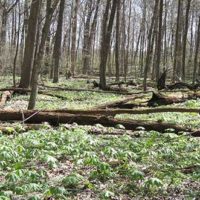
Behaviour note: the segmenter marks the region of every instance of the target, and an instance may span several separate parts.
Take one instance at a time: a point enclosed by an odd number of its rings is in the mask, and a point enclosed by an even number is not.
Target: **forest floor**
[[[137,199],[200,199],[200,138],[188,136],[186,132],[179,135],[175,134],[173,130],[168,130],[164,133],[160,133],[155,131],[146,131],[141,127],[136,131],[125,130],[123,126],[120,126],[107,128],[99,124],[92,126],[80,126],[76,123],[70,124],[63,124],[58,127],[53,127],[45,122],[39,130],[20,131],[24,128],[21,123],[7,124],[7,134],[3,133],[0,134],[0,199],[27,200],[40,200],[44,199],[48,200],[81,199],[85,200],[112,199],[120,200]],[[63,98],[54,97],[40,94],[37,101],[36,109],[40,110],[67,109],[89,109],[105,103],[111,102],[122,99],[123,95],[107,93],[100,93],[85,91],[81,92],[49,90],[48,88],[49,93],[63,96]],[[197,129],[200,129],[200,115],[197,113],[157,113],[155,114],[149,114],[135,115],[125,114],[117,115],[116,118],[121,119],[137,119],[168,122]],[[5,105],[4,110],[22,110],[27,108],[29,96],[25,95],[15,95]],[[77,88],[92,89],[92,85],[86,83],[86,79],[63,80],[56,85],[46,80],[45,85],[72,88]],[[200,99],[196,100],[189,100],[182,103],[165,106],[164,107],[200,108]],[[10,87],[12,83],[9,79],[3,78],[0,83],[1,88]],[[133,92],[141,92],[141,90],[133,88],[128,89]],[[11,128],[15,125],[15,129]],[[116,134],[119,132],[123,134]]]

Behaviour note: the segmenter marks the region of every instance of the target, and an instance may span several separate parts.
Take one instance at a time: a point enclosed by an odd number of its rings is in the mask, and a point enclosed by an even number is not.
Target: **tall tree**
[[[83,74],[88,74],[90,73],[91,65],[92,50],[92,46],[94,41],[95,32],[97,23],[97,19],[98,15],[99,7],[100,0],[97,0],[97,2],[95,6],[96,8],[94,9],[92,5],[92,0],[88,0],[87,5],[88,12],[87,14],[84,31],[83,48],[83,70]],[[94,16],[92,21],[92,17],[93,11],[95,11]]]
[[[152,39],[153,29],[155,21],[156,15],[159,5],[159,0],[155,0],[154,10],[153,11],[153,15],[151,19],[151,23],[148,35],[148,39],[147,52],[146,60],[145,64],[144,73],[143,88],[145,92],[147,88],[147,78],[150,64],[152,52],[152,44],[153,46]]]
[[[79,0],[75,0],[73,15],[72,20],[72,35],[71,42],[72,40],[71,49],[71,72],[74,77],[75,72],[76,62],[76,52],[77,36],[77,20],[78,14]]]
[[[174,56],[173,73],[173,82],[175,82],[177,78],[180,78],[181,76],[181,70],[180,72],[182,61],[181,57],[182,53],[182,48],[181,50],[182,46],[181,42],[182,34],[182,26],[181,21],[182,21],[181,17],[182,9],[182,4],[183,4],[182,0],[179,0],[178,3],[177,21],[176,24],[176,34],[175,43]]]
[[[62,35],[63,20],[63,16],[65,4],[65,0],[60,0],[59,16],[58,17],[57,29],[55,37],[55,41],[53,53],[53,66],[54,70],[53,77],[53,83],[57,83],[59,79],[59,69],[61,53],[61,49]]]
[[[119,63],[120,59],[119,57],[120,45],[120,17],[121,9],[120,4],[121,6],[121,0],[119,0],[117,6],[116,27],[116,36],[115,51],[115,60],[116,76],[116,82],[119,82],[120,74],[120,67]]]
[[[183,37],[183,46],[182,61],[182,77],[184,82],[185,80],[185,76],[186,76],[185,72],[185,68],[186,54],[187,37],[188,33],[189,21],[189,14],[191,2],[191,0],[187,0],[187,5],[185,19],[185,23]]]
[[[106,6],[104,14],[102,21],[102,33],[101,40],[100,59],[100,64],[99,68],[100,72],[100,88],[102,89],[106,89],[106,66],[109,52],[110,48],[110,44],[112,31],[115,15],[117,6],[118,0],[113,0],[112,2],[112,6],[111,11],[109,16],[109,10],[111,2],[111,0],[107,0]]]
[[[30,85],[31,77],[33,62],[34,54],[35,44],[37,29],[38,16],[39,14],[41,0],[36,0],[38,1],[32,0],[30,11],[30,14],[28,24],[28,28],[26,40],[25,45],[24,55],[21,73],[21,77],[19,87],[22,88],[28,88]]]
[[[197,73],[198,60],[198,56],[200,47],[200,15],[199,17],[198,21],[199,19],[198,26],[196,36],[196,44],[195,51],[194,60],[194,64],[193,79],[193,84],[195,83],[197,76],[196,72]]]
[[[156,48],[157,49],[156,56],[156,81],[158,81],[160,74],[160,66],[161,56],[162,44],[163,28],[162,30],[163,23],[162,25],[163,11],[163,0],[160,0],[159,13],[159,27],[158,36]]]
[[[34,109],[35,107],[36,99],[38,91],[38,78],[40,71],[41,67],[41,63],[43,58],[45,47],[46,40],[49,32],[50,27],[53,14],[56,8],[59,1],[60,0],[55,0],[52,4],[52,0],[47,0],[46,7],[46,14],[44,26],[43,25],[41,40],[35,60],[34,65],[32,76],[32,86],[31,93],[29,101],[28,109]]]

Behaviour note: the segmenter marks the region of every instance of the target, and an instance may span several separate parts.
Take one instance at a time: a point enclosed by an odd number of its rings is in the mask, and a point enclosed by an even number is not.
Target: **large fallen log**
[[[128,108],[136,107],[139,105],[135,103],[136,104],[131,104],[131,106],[128,106],[127,102],[132,101],[137,99],[141,99],[145,97],[145,95],[134,95],[132,96],[126,97],[122,99],[111,102],[106,103],[98,106],[95,106],[94,109],[99,109],[114,108]],[[132,106],[133,105],[135,106]]]
[[[148,101],[147,106],[153,106],[168,105],[176,103],[181,103],[191,99],[195,99],[200,98],[200,93],[197,91],[189,91],[191,92],[183,93],[175,93],[171,95],[166,95],[161,93],[157,93],[153,92],[152,98]]]
[[[165,86],[167,87],[167,89],[173,90],[178,89],[182,89],[186,88],[190,90],[197,90],[200,86],[200,84],[199,83],[195,84],[190,84],[182,82],[177,82],[177,83],[170,85]]]
[[[167,107],[162,108],[158,107],[159,108],[151,108],[125,109],[102,109],[76,110],[65,109],[61,110],[46,110],[46,112],[51,112],[66,113],[70,114],[89,115],[99,115],[110,116],[114,116],[120,114],[142,114],[161,113],[169,113],[167,112],[174,113],[200,113],[200,109],[196,108],[191,108]]]
[[[60,91],[65,91],[80,92],[89,92],[102,93],[115,94],[128,95],[132,95],[132,93],[127,91],[128,90],[116,89],[108,88],[107,90],[103,90],[87,89],[71,88],[56,87],[52,86],[40,85],[41,87],[50,89]]]
[[[3,91],[15,94],[17,93],[18,94],[27,94],[31,92],[31,91],[30,89],[20,88],[1,88],[0,91]],[[44,95],[52,97],[54,97],[64,100],[68,99],[67,98],[67,97],[57,94],[51,93],[47,91],[39,90],[38,93]]]
[[[80,125],[94,125],[98,123],[102,124],[104,126],[110,127],[114,127],[119,124],[123,125],[127,130],[136,130],[138,126],[144,127],[147,131],[154,130],[159,132],[163,132],[167,129],[173,129],[177,133],[181,131],[185,132],[190,131],[188,132],[194,131],[189,128],[176,125],[171,123],[157,122],[146,121],[134,120],[124,120],[114,119],[111,117],[102,116],[84,115],[77,115],[65,113],[52,112],[38,111],[2,111],[4,110],[0,111],[0,121],[20,121],[23,123],[37,123],[48,122],[53,125],[57,125],[61,123],[77,123]]]
[[[121,100],[108,103],[95,107],[94,109],[116,108],[127,109],[131,109],[137,107],[145,107],[147,106],[152,107],[164,105],[168,105],[176,103],[181,103],[191,99],[195,99],[200,98],[200,92],[198,91],[189,91],[185,93],[179,92],[175,92],[170,94],[168,93],[167,95],[163,93],[157,93],[152,91],[152,97],[148,99],[147,100],[147,96],[145,94],[141,95],[138,94]],[[140,103],[136,102],[133,100],[145,98],[143,97],[146,97],[146,100],[142,102],[141,100]]]

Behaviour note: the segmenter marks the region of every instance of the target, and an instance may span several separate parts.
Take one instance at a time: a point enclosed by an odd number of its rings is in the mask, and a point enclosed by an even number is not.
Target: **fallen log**
[[[3,88],[1,89],[0,90],[0,91],[4,91],[9,92],[14,94],[18,93],[17,94],[19,93],[20,94],[27,94],[31,92],[31,91],[30,89],[20,88]],[[61,95],[50,93],[46,91],[39,90],[38,93],[44,95],[54,97],[59,98],[63,100],[65,100],[68,98],[66,97]]]
[[[70,88],[54,87],[53,86],[39,85],[42,87],[51,89],[61,91],[65,91],[80,92],[91,92],[102,93],[115,94],[128,95],[132,95],[132,93],[127,91],[128,90],[124,90],[108,88],[107,90],[100,90],[90,89],[86,89]]]
[[[163,132],[167,129],[173,129],[177,133],[181,131],[184,132],[193,132],[192,128],[182,127],[171,123],[157,122],[146,121],[132,120],[124,120],[114,119],[110,117],[103,116],[81,115],[77,115],[65,113],[52,112],[38,111],[2,111],[4,110],[0,111],[0,121],[20,121],[23,123],[38,123],[47,122],[51,124],[52,125],[57,125],[61,123],[77,123],[80,125],[94,125],[98,123],[108,127],[114,127],[119,124],[123,125],[127,130],[136,130],[138,126],[144,127],[147,131],[154,130],[159,132]]]
[[[145,95],[148,93],[137,93],[133,96],[128,97],[124,99],[108,103],[98,106],[94,107],[94,109],[98,109],[115,108],[128,109],[132,109],[138,107],[145,107],[147,106],[152,107],[164,105],[168,105],[176,103],[181,103],[191,99],[195,99],[200,98],[200,92],[198,91],[189,91],[185,93],[175,92],[172,93],[167,95],[162,93],[157,93],[153,91],[151,91],[152,93],[152,97],[148,100],[138,102],[134,102],[134,100],[139,99],[141,99],[148,96]],[[143,94],[144,95],[139,95],[139,94]]]
[[[66,113],[71,114],[88,115],[99,115],[110,116],[114,116],[120,114],[142,114],[161,113],[169,113],[167,112],[174,113],[200,113],[200,109],[196,108],[181,108],[165,107],[163,108],[149,108],[131,109],[100,109],[82,110],[72,110],[68,109],[58,110],[47,110],[44,112],[51,112]]]
[[[152,91],[152,97],[148,100],[141,102],[142,103],[131,102],[129,101],[133,101],[136,99],[141,99],[147,96],[143,95],[144,96],[132,96],[121,100],[108,103],[95,107],[94,109],[116,108],[127,109],[131,109],[137,107],[145,107],[147,106],[152,107],[164,105],[168,105],[176,103],[181,103],[191,99],[195,99],[200,98],[200,92],[198,91],[190,91],[186,93],[173,93],[169,95],[168,95],[161,93],[157,93]]]
[[[190,135],[194,137],[200,137],[200,131],[195,131],[190,134]]]
[[[177,82],[177,83],[170,85],[165,86],[168,87],[166,88],[171,90],[178,89],[182,89],[186,88],[190,90],[197,90],[200,86],[200,84],[199,83],[195,84],[190,84],[182,82]]]
[[[133,96],[127,97],[120,100],[118,100],[111,102],[107,103],[94,107],[94,109],[99,109],[114,108],[124,108],[126,103],[130,101],[137,100],[135,99],[140,99],[145,97],[144,95],[136,96],[135,95]],[[135,106],[135,107],[139,105],[137,104],[131,104]],[[128,106],[125,108],[129,108]],[[133,107],[132,105],[131,108]]]
[[[182,93],[178,95],[176,93],[173,95],[165,95],[161,93],[157,93],[153,92],[152,98],[148,101],[147,106],[155,106],[168,105],[176,103],[181,103],[191,99],[196,99],[200,97],[200,93],[198,92],[190,91],[192,92]]]

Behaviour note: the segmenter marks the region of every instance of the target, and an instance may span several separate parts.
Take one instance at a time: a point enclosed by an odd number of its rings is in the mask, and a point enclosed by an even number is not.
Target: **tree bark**
[[[181,43],[182,29],[181,22],[182,4],[183,4],[182,0],[179,0],[178,3],[178,7],[177,20],[176,24],[177,22],[176,29],[176,37],[175,42],[174,56],[173,73],[173,82],[174,82],[178,79],[176,78],[181,78],[181,74],[180,72],[182,71],[180,71],[182,63],[181,64],[182,58],[181,60],[182,51],[181,47],[182,47]]]
[[[115,14],[118,1],[119,0],[113,0],[110,16],[108,16],[109,14],[109,9],[111,0],[107,0],[107,3],[105,11],[103,18],[102,27],[102,37],[101,41],[100,60],[100,64],[99,68],[100,72],[100,88],[104,90],[107,89],[106,84],[106,67],[107,63],[108,55],[110,48],[110,43],[112,31]]]
[[[157,51],[156,58],[156,67],[155,65],[156,73],[156,81],[158,81],[160,77],[160,68],[161,58],[162,42],[163,31],[162,27],[163,25],[162,21],[163,13],[163,0],[160,0],[159,13],[159,25],[158,38],[156,47]]]
[[[195,83],[197,76],[196,72],[197,73],[198,58],[198,56],[200,45],[200,15],[199,17],[198,27],[196,41],[196,46],[194,60],[194,64],[193,79],[193,85]]]
[[[0,120],[3,121],[20,121],[23,123],[37,123],[48,122],[52,125],[57,125],[60,123],[67,123],[71,124],[75,122],[79,124],[80,125],[94,125],[98,123],[102,124],[104,126],[111,127],[115,126],[119,124],[123,125],[127,130],[137,130],[138,127],[143,127],[148,131],[152,130],[160,132],[165,132],[166,129],[173,129],[177,133],[182,131],[186,132],[190,132],[194,130],[191,129],[186,127],[182,127],[174,124],[161,122],[157,122],[133,120],[124,120],[114,119],[110,117],[103,116],[81,115],[75,115],[71,114],[54,112],[34,111],[0,111]]]
[[[33,80],[32,85],[31,93],[29,101],[28,109],[32,109],[35,107],[36,99],[38,91],[38,78],[41,66],[41,63],[43,58],[45,47],[46,38],[47,38],[49,31],[50,26],[54,11],[56,8],[59,1],[59,0],[54,1],[53,5],[51,2],[51,0],[47,0],[46,17],[45,22],[43,27],[42,32],[41,40],[39,48],[35,62],[34,69],[35,67],[34,71],[35,73],[31,75],[33,76],[32,79]]]
[[[76,46],[77,40],[76,42],[77,38],[77,20],[78,10],[79,4],[79,0],[75,0],[75,4],[73,9],[74,9],[72,20],[72,36],[71,41],[72,39],[71,52],[71,71],[73,77],[75,75],[76,59]]]
[[[148,36],[148,40],[147,53],[145,65],[144,71],[144,75],[143,86],[144,91],[148,90],[147,89],[147,80],[149,68],[151,57],[152,52],[151,51],[152,47],[151,46],[153,45],[152,42],[153,26],[154,28],[155,19],[158,7],[159,1],[160,0],[156,0],[155,3],[153,14],[151,21],[151,23]]]
[[[59,79],[59,68],[61,56],[61,49],[62,35],[63,21],[63,17],[65,5],[65,0],[60,0],[60,6],[58,19],[56,35],[55,36],[55,41],[53,55],[53,67],[54,71],[53,76],[53,83],[58,83]]]
[[[189,14],[191,2],[191,0],[187,0],[187,6],[186,10],[185,23],[183,38],[183,51],[182,55],[183,53],[182,58],[182,75],[183,81],[185,81],[186,75],[185,68],[186,54],[187,38],[188,33],[189,21]]]
[[[19,87],[22,88],[29,88],[31,80],[31,75],[33,63],[34,54],[35,44],[37,29],[37,24],[40,7],[41,0],[36,0],[38,1],[32,0],[30,14],[28,24],[28,28],[27,37],[25,43],[24,57],[22,66],[21,77]]]
[[[121,4],[121,0],[119,0],[117,6],[116,22],[116,35],[115,50],[115,62],[116,80],[115,78],[116,82],[119,82],[120,71],[119,67],[119,63],[120,57],[119,59],[119,54],[120,46],[119,48],[120,42],[120,19],[121,7],[120,9]]]

